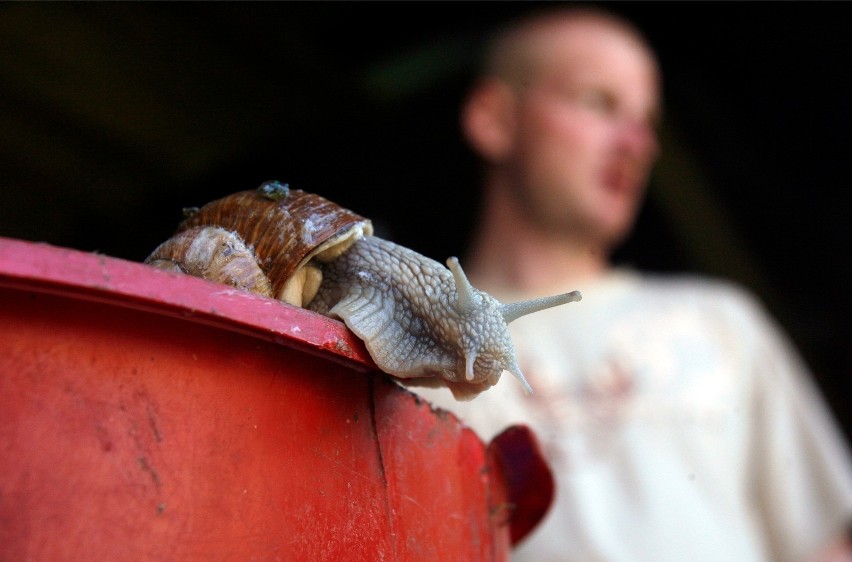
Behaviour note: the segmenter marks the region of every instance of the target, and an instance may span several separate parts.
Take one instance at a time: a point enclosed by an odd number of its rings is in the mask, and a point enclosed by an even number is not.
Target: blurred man
[[[516,552],[515,560],[732,561],[837,559],[850,553],[843,533],[852,513],[852,472],[845,447],[805,368],[773,322],[747,293],[729,284],[698,278],[658,278],[611,266],[610,255],[633,225],[658,148],[656,128],[662,102],[658,61],[641,34],[626,22],[600,11],[577,8],[543,12],[521,21],[498,35],[489,50],[485,69],[463,106],[462,123],[467,140],[484,162],[483,207],[465,268],[474,285],[507,302],[580,289],[583,302],[536,313],[511,324],[520,364],[535,392],[528,396],[509,378],[468,403],[455,403],[446,391],[424,390],[422,395],[457,414],[486,440],[510,424],[524,423],[536,430],[556,475],[557,498],[546,518]]]

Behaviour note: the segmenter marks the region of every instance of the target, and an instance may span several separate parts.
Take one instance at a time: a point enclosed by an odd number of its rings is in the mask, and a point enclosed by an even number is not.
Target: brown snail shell
[[[174,236],[154,250],[145,262],[163,269],[180,271],[278,299],[299,306],[305,306],[312,300],[321,283],[321,270],[310,261],[326,262],[336,258],[361,236],[373,234],[373,227],[369,220],[318,195],[290,188],[276,182],[267,182],[256,190],[238,192],[207,204],[183,221]]]

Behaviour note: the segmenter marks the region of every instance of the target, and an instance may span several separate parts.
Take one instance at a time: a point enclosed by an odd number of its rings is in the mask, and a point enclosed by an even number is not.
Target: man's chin
[[[631,214],[629,218],[623,215],[602,217],[599,223],[599,235],[601,239],[605,241],[609,247],[613,247],[624,242],[629,235],[634,225],[635,217]]]

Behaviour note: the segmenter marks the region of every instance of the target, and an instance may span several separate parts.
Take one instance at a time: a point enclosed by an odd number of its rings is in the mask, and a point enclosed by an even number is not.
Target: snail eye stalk
[[[568,303],[582,301],[582,294],[578,291],[572,291],[572,292],[511,303],[501,305],[501,312],[507,324],[521,317],[538,311]]]

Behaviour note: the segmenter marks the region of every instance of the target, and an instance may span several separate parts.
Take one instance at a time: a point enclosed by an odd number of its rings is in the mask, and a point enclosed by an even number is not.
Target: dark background
[[[463,252],[476,202],[477,168],[458,134],[457,109],[475,58],[477,41],[492,25],[538,5],[530,2],[34,3],[0,3],[0,236],[39,241],[141,261],[181,220],[181,210],[274,178],[321,194],[373,219],[381,234],[441,261]],[[658,166],[634,238],[619,251],[619,260],[650,270],[699,272],[735,280],[756,293],[794,339],[849,438],[852,341],[850,322],[850,241],[848,191],[852,182],[848,139],[852,125],[852,5],[832,2],[633,2],[606,4],[638,22],[660,54],[666,81],[667,110],[662,130],[664,157]]]

